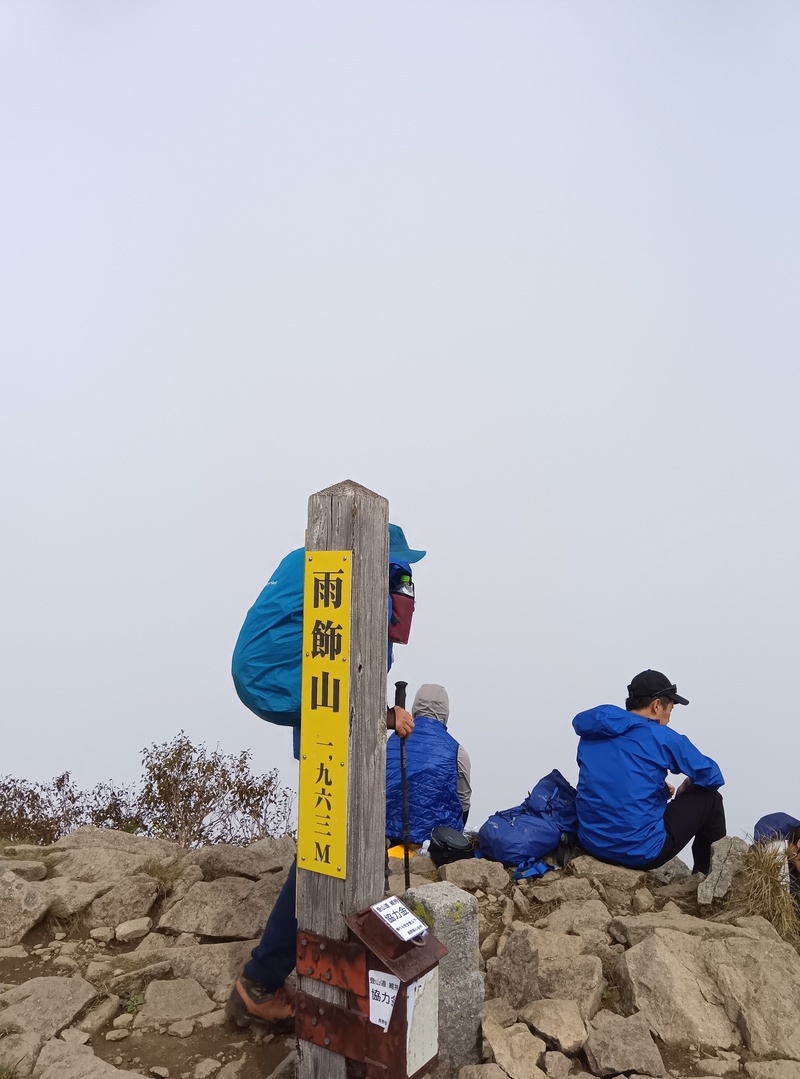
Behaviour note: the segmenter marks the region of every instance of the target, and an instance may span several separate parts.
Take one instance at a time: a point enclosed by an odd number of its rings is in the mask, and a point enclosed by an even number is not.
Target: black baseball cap
[[[689,701],[678,694],[676,684],[670,682],[666,675],[660,672],[649,669],[636,675],[628,686],[628,692],[629,698],[647,698],[651,700],[658,698],[666,698],[679,705],[688,705]]]

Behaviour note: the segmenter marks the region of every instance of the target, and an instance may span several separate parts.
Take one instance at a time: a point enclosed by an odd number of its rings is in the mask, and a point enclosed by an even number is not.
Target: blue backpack
[[[236,691],[243,704],[263,720],[276,724],[299,729],[301,718],[301,686],[304,556],[304,549],[300,548],[285,556],[247,614],[236,643],[232,661],[232,675]],[[395,576],[411,581],[411,565],[391,555],[387,583]],[[390,638],[388,645],[388,669],[392,664],[392,643]],[[393,615],[391,594],[389,604],[390,632]],[[410,614],[406,611],[406,621],[410,620]]]
[[[576,791],[558,770],[554,770],[537,782],[522,805],[493,814],[479,830],[479,848],[481,856],[512,866],[519,866],[523,863],[540,859],[558,848],[561,834],[565,832],[577,832]]]

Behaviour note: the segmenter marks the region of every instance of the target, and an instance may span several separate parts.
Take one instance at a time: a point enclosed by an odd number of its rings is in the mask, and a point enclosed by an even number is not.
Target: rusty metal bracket
[[[362,1062],[365,1058],[367,1035],[367,1018],[360,1013],[323,1000],[301,991],[296,994],[296,1034],[301,1039],[326,1048],[335,1053]]]
[[[297,970],[300,975],[352,992],[362,997],[367,996],[366,952],[362,944],[336,940],[313,933],[301,930],[298,934],[297,943]]]

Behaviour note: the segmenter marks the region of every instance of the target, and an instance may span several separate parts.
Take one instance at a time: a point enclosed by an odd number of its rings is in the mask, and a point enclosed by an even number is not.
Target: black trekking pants
[[[667,834],[662,850],[656,858],[636,868],[653,869],[660,867],[677,855],[692,839],[693,869],[693,873],[708,874],[710,866],[711,844],[726,836],[726,823],[722,797],[718,790],[692,785],[668,804],[663,818]]]

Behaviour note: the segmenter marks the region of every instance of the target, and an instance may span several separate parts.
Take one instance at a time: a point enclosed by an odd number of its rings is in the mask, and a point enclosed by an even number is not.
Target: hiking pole
[[[410,886],[409,849],[409,809],[405,738],[401,738],[400,745],[401,780],[402,798],[402,815],[404,858],[405,889],[408,890]],[[405,709],[406,697],[407,682],[398,680],[395,684],[395,705]]]

